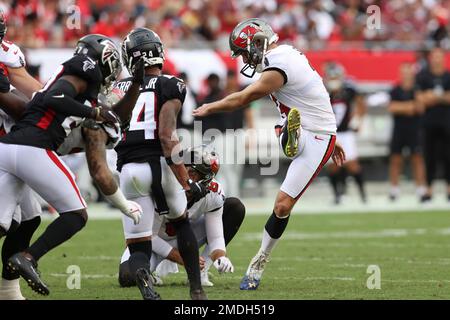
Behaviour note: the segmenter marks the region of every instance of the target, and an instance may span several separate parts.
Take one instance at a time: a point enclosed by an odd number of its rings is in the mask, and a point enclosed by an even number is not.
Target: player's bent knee
[[[293,205],[292,205],[287,201],[277,201],[275,205],[274,212],[277,217],[281,218],[289,216],[291,212]]]
[[[6,235],[7,233],[6,229],[1,226],[0,227],[0,239]]]
[[[246,209],[244,205],[240,199],[234,197],[230,197],[226,199],[224,203],[224,210],[223,214],[226,215],[231,214],[238,219],[243,220],[245,217]]]

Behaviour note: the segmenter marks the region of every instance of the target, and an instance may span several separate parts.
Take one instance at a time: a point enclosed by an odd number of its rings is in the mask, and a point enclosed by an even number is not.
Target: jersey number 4
[[[140,94],[140,95],[133,110],[129,129],[127,130],[132,131],[143,130],[145,139],[150,140],[155,139],[157,127],[156,103],[155,96],[155,92],[144,92]]]

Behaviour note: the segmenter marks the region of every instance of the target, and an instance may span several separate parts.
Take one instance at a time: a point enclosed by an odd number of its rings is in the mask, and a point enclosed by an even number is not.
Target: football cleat
[[[159,294],[154,291],[151,276],[148,270],[144,268],[141,268],[136,271],[136,283],[141,293],[144,300],[161,300],[161,298]]]
[[[23,296],[20,289],[19,279],[9,280],[3,278],[1,279],[0,290],[0,300],[26,300]]]
[[[246,274],[241,281],[240,288],[242,290],[256,290],[259,286],[260,282],[266,263],[269,262],[269,255],[260,250],[257,254],[251,261],[246,273]]]
[[[293,108],[289,111],[286,122],[282,130],[282,134],[283,136],[282,141],[283,151],[287,157],[293,157],[297,154],[299,150],[300,130],[301,121],[300,114],[298,110]]]
[[[249,278],[249,276],[245,275],[241,281],[240,286],[240,290],[255,290],[258,288],[260,281],[261,280],[254,279]]]
[[[34,291],[42,295],[47,295],[50,293],[48,288],[46,284],[41,281],[39,273],[37,269],[37,265],[36,261],[28,259],[23,253],[18,253],[9,258],[7,265],[10,270],[14,272],[18,272],[22,278],[24,278],[27,283],[31,288]]]
[[[157,272],[151,272],[150,275],[152,283],[155,286],[162,286],[164,283],[162,279],[158,274]]]
[[[190,291],[190,295],[192,300],[208,300],[206,294],[203,289],[195,289],[197,290],[192,290]]]
[[[211,287],[215,285],[209,280],[209,278],[208,269],[207,271],[205,267],[205,269],[201,271],[201,283],[203,287]]]

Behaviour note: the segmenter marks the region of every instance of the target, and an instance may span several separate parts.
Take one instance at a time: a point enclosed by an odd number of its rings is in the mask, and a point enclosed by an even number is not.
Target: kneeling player
[[[206,196],[191,206],[188,210],[189,216],[199,247],[205,245],[200,263],[205,265],[202,271],[202,286],[213,286],[208,277],[208,269],[213,264],[220,273],[233,272],[234,268],[231,262],[226,256],[226,247],[238,231],[245,216],[245,207],[238,198],[225,198],[219,183],[213,179],[218,172],[217,155],[204,151],[197,147],[186,152],[194,152],[196,160],[191,165],[187,165],[190,178],[205,185],[209,191]],[[159,277],[169,273],[164,271],[167,267],[160,268],[164,265],[167,266],[166,259],[172,262],[170,269],[177,270],[173,262],[183,265],[183,261],[177,249],[177,240],[173,226],[169,220],[156,214],[154,232],[157,236],[152,239],[153,245],[153,254],[151,260],[151,271],[160,270]],[[119,274],[119,283],[123,286],[129,286],[135,283],[129,271],[128,261],[130,252],[126,249],[122,256]]]

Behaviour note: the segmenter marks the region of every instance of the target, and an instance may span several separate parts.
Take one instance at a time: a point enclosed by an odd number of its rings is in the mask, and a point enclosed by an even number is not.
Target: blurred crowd
[[[339,46],[347,44],[367,46],[374,43],[401,48],[405,45],[416,45],[428,40],[442,41],[448,45],[449,37],[450,0],[268,0],[173,0],[169,1],[157,0],[1,0],[0,7],[6,14],[8,21],[8,38],[29,48],[72,46],[80,36],[89,33],[100,33],[121,39],[132,28],[138,26],[146,26],[158,32],[167,46],[185,46],[208,45],[222,48],[227,44],[228,34],[240,20],[250,17],[260,17],[270,22],[283,41],[295,43],[299,48],[317,48]],[[374,4],[379,6],[381,15],[381,28],[375,29],[366,28],[367,20],[374,13],[367,13],[367,8]]]

